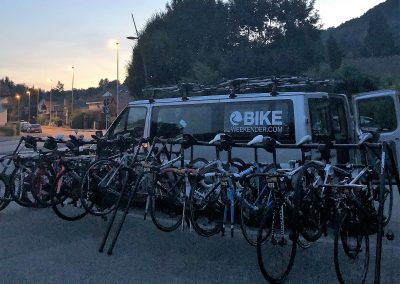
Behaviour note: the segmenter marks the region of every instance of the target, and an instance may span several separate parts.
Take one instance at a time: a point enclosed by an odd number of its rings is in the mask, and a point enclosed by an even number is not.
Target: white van
[[[131,102],[110,127],[106,135],[112,140],[117,134],[129,132],[136,136],[173,138],[180,134],[187,133],[193,135],[198,141],[209,141],[218,133],[224,132],[229,134],[237,141],[248,142],[258,134],[272,136],[281,143],[294,144],[306,135],[311,135],[314,142],[331,141],[338,143],[351,143],[354,138],[350,108],[346,96],[321,92],[281,92],[275,96],[268,93],[256,93],[242,94],[233,98],[228,95],[198,96],[187,98],[173,98],[137,101]],[[215,158],[215,153],[210,147],[202,146],[196,146],[194,150],[194,157],[201,157],[211,160]],[[241,158],[246,161],[253,161],[253,150],[234,148],[231,156]],[[285,150],[283,154],[278,154],[279,162],[286,162],[293,159],[300,159],[300,152],[296,150]],[[349,154],[343,151],[338,154],[337,159],[345,163],[349,158]],[[260,154],[260,160],[264,160]]]
[[[378,91],[357,94],[353,98],[354,113],[356,124],[356,132],[358,135],[368,131],[378,132],[380,135],[380,141],[386,141],[392,143],[392,147],[398,164],[400,160],[400,92],[393,90],[382,90]]]

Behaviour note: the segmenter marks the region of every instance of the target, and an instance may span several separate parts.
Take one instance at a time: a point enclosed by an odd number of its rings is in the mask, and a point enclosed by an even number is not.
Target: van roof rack
[[[239,94],[252,93],[268,93],[272,96],[276,96],[279,95],[279,91],[294,91],[291,89],[298,89],[296,91],[307,89],[307,91],[314,91],[319,87],[332,87],[339,83],[339,81],[330,79],[326,80],[313,79],[305,76],[267,76],[263,77],[257,77],[251,78],[241,77],[230,80],[226,80],[216,85],[210,85],[206,86],[198,83],[181,83],[168,86],[143,88],[143,92],[149,97],[149,102],[154,103],[156,98],[179,98],[183,101],[189,100],[190,96],[227,95],[232,99],[236,98]]]

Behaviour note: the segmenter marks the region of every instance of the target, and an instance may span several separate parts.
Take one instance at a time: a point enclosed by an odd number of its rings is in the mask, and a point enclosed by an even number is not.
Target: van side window
[[[173,138],[181,134],[190,134],[200,141],[210,141],[221,129],[217,126],[220,125],[218,116],[219,112],[219,108],[218,104],[200,104],[196,105],[179,105],[159,106],[153,107],[152,116],[151,137],[158,136],[156,137]]]
[[[269,101],[247,102],[234,102],[226,103],[224,107],[224,132],[230,133],[235,139],[247,142],[257,135],[271,136],[280,142],[287,143],[292,143],[295,141],[294,116],[293,104],[291,100],[267,100]]]
[[[370,131],[389,132],[393,131],[397,129],[397,120],[394,101],[392,97],[388,96],[381,96],[383,97],[378,97],[358,100],[357,104],[358,110],[358,116],[359,126],[362,131]]]
[[[311,125],[311,131],[312,137],[314,142],[320,142],[325,141],[331,139],[331,125],[329,104],[329,100],[326,98],[311,98],[308,99],[310,119]]]
[[[343,99],[335,97],[331,97],[330,100],[330,104],[332,123],[333,132],[335,137],[335,141],[338,142],[347,142],[349,134],[348,129],[346,111]]]
[[[128,132],[132,133],[134,137],[138,138],[143,136],[144,129],[147,110],[145,107],[129,107],[124,110],[117,118],[108,131],[108,138],[113,139],[119,134],[124,134]]]

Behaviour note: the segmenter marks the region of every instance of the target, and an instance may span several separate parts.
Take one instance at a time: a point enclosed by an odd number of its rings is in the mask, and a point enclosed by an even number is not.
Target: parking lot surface
[[[144,221],[140,208],[129,214],[112,257],[98,252],[98,247],[108,222],[96,217],[88,216],[79,221],[69,222],[59,219],[50,208],[44,209],[23,208],[12,204],[0,213],[1,234],[0,251],[0,274],[2,283],[162,283],[265,283],[257,265],[255,249],[247,244],[238,229],[234,238],[217,236],[206,239],[187,229],[183,232],[164,233],[156,229],[150,220]],[[294,266],[287,283],[337,283],[333,262],[333,242],[331,237],[326,237],[306,250],[298,249]],[[400,277],[400,258],[399,223],[397,217],[391,224],[396,237],[394,241],[384,241],[382,271],[382,283],[396,283]],[[367,283],[373,283],[375,240],[371,238],[371,259]],[[397,207],[393,214],[398,213]]]

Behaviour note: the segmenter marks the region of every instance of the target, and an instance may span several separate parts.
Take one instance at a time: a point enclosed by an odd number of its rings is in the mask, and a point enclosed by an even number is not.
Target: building
[[[7,116],[8,118],[8,111],[6,107],[6,106],[8,103],[8,99],[7,97],[3,97],[1,98],[0,99],[0,126],[4,126],[8,121]]]

